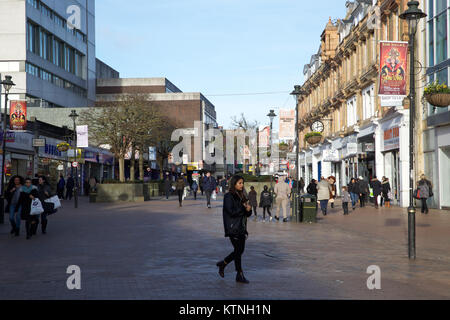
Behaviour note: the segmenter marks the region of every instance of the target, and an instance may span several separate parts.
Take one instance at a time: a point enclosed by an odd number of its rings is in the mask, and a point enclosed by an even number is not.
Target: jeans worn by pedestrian
[[[18,205],[11,204],[9,207],[9,218],[11,225],[15,230],[16,234],[19,232],[21,224],[21,207]]]
[[[213,191],[209,190],[205,190],[206,197],[207,201],[207,206],[210,206],[211,204],[211,199]]]
[[[350,192],[351,199],[352,203],[352,208],[355,208],[356,204],[358,200],[358,196],[359,197],[357,193]]]
[[[344,212],[344,215],[348,215],[349,211],[348,210],[348,204],[350,203],[346,202],[343,202],[342,204]]]
[[[328,201],[330,200],[320,200],[320,207],[323,214],[323,215],[327,215],[327,211]]]

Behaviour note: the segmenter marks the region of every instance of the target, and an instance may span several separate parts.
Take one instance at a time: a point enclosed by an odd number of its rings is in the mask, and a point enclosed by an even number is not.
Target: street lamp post
[[[303,94],[302,89],[301,91],[301,86],[297,85],[295,86],[294,87],[294,91],[290,94],[295,97],[296,103],[296,109],[295,132],[295,139],[296,155],[296,159],[295,163],[296,167],[295,174],[295,179],[296,183],[295,194],[293,200],[293,208],[294,212],[293,215],[297,216],[298,210],[298,199],[300,191],[299,184],[299,129],[299,125],[298,127],[299,119],[299,107],[298,100],[299,96]]]
[[[74,145],[75,143],[74,152],[74,157],[76,163],[77,161],[77,156],[78,152],[77,143],[76,120],[79,116],[76,112],[76,110],[72,110],[71,114],[68,116],[72,119],[73,123]],[[78,164],[75,169],[75,179],[74,194],[74,198],[75,208],[78,208]]]
[[[273,121],[276,116],[277,116],[274,111],[275,110],[270,110],[270,113],[266,115],[269,117],[270,121],[270,134],[269,138],[270,150],[270,154],[271,154],[270,158],[272,158],[272,145]],[[273,189],[273,174],[271,174],[271,192]],[[269,163],[269,173],[270,171],[270,164],[272,163]]]
[[[420,2],[416,1],[410,1],[407,3],[408,9],[399,16],[402,19],[407,21],[409,26],[409,40],[410,62],[410,92],[409,96],[410,102],[410,126],[409,130],[410,140],[409,156],[410,178],[410,189],[408,213],[408,253],[409,259],[416,259],[415,232],[416,227],[415,218],[415,209],[413,201],[414,177],[414,137],[415,115],[415,100],[416,96],[415,83],[415,37],[419,20],[428,16],[418,8]]]
[[[5,156],[6,150],[7,118],[8,96],[10,89],[16,85],[12,81],[12,76],[5,76],[5,80],[0,83],[4,87],[5,91],[5,104],[3,116],[3,124],[2,147],[2,157],[1,180],[1,186],[0,209],[0,224],[4,224],[5,204],[4,202],[5,198]]]

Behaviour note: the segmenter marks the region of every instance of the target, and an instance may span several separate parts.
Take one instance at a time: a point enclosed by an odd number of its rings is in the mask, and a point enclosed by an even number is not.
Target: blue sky
[[[122,77],[166,77],[185,92],[202,92],[216,107],[218,124],[229,128],[232,117],[243,112],[248,119],[267,124],[269,120],[266,116],[270,109],[295,108],[294,99],[287,94],[295,85],[303,82],[303,66],[309,62],[311,55],[318,51],[321,34],[330,16],[334,19],[345,17],[345,0],[325,0],[317,1],[295,0],[101,0],[96,2],[96,49],[98,57],[119,71]],[[285,92],[271,95],[225,96],[219,95],[257,93],[264,92]]]

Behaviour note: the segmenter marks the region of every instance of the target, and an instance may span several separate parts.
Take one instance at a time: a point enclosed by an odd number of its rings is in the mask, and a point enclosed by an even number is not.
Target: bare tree
[[[157,132],[163,127],[163,119],[155,106],[153,106],[147,95],[134,94],[134,95],[117,96],[113,101],[97,102],[97,108],[86,111],[81,114],[81,121],[89,126],[89,134],[91,139],[98,145],[109,145],[112,152],[119,161],[119,180],[125,183],[125,158],[127,154],[131,149],[131,178],[134,179],[135,150],[140,150],[140,158],[142,158],[146,143],[151,141],[151,135],[158,136]],[[141,177],[143,172],[143,161],[142,163]]]
[[[237,130],[244,130],[245,132],[250,131],[255,131],[257,130],[259,126],[259,122],[255,120],[256,121],[251,121],[247,120],[247,119],[243,113],[241,113],[240,117],[236,117],[236,116],[231,117],[232,122],[232,126]],[[245,173],[246,172],[246,168],[247,160],[244,160],[243,169],[243,173]],[[237,152],[237,144],[235,144],[235,155]],[[246,145],[248,142],[248,138],[245,142]],[[254,172],[256,175],[256,170]]]

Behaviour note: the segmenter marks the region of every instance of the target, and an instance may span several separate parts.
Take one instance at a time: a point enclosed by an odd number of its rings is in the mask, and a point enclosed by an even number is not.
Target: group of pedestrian
[[[65,180],[63,175],[61,173],[57,184],[57,194],[59,199],[62,200],[71,200],[73,196],[73,192],[75,185],[75,181],[73,177],[69,174],[68,173],[67,180],[68,181]],[[66,191],[65,195],[64,196],[64,191]]]
[[[369,198],[372,200],[376,209],[382,206],[390,209],[391,203],[394,199],[394,195],[388,178],[383,176],[381,181],[375,176],[367,182],[361,175],[359,178],[352,178],[347,186],[342,186],[342,205],[345,216],[349,214],[349,203],[355,211],[358,201],[360,208],[366,207]],[[335,184],[336,180],[332,175],[326,179],[322,176],[320,183],[313,178],[307,188],[307,193],[315,196],[323,214],[327,216],[327,210],[328,202],[331,202],[332,209],[335,197],[336,199]],[[428,212],[427,199],[433,196],[432,188],[432,183],[422,174],[417,184],[417,188],[415,192],[415,197],[421,201],[421,212],[427,214]]]
[[[52,196],[51,188],[45,176],[39,176],[33,185],[33,180],[29,178],[24,178],[18,175],[11,178],[6,189],[5,196],[7,202],[5,211],[9,213],[9,219],[12,227],[11,234],[17,237],[20,236],[21,223],[25,220],[26,238],[29,239],[34,235],[36,235],[39,223],[41,223],[41,230],[42,234],[46,234],[48,221],[47,216],[50,212],[46,210],[39,215],[33,215],[31,212],[32,201],[37,198],[44,205],[45,201]]]

